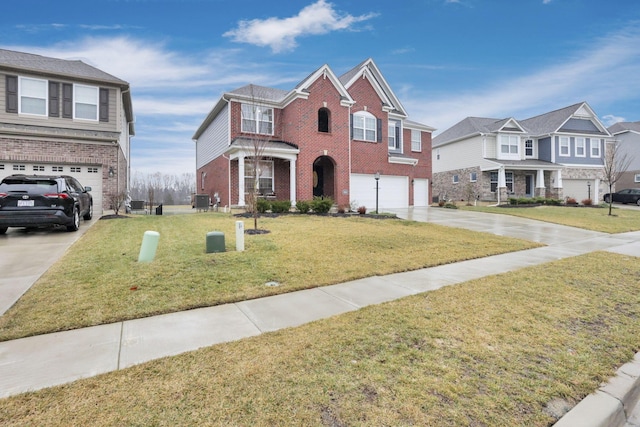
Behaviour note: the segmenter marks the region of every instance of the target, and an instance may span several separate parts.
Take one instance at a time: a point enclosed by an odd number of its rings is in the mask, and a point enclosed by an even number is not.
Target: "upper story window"
[[[634,182],[636,183],[640,183],[640,174],[635,174],[634,177]]]
[[[353,114],[353,139],[373,142],[377,142],[377,122],[375,116],[365,111],[361,111]]]
[[[329,133],[330,131],[330,110],[326,108],[323,107],[318,110],[318,132]]]
[[[575,140],[575,156],[578,157],[586,157],[586,141],[584,137],[577,137]]]
[[[500,158],[518,158],[519,152],[519,136],[513,135],[500,135]]]
[[[421,152],[422,150],[421,137],[421,132],[418,130],[411,130],[411,150],[415,152]]]
[[[559,140],[559,155],[562,156],[568,156],[570,155],[569,142],[569,137],[560,137]]]
[[[533,140],[529,139],[525,141],[525,157],[533,157],[534,155],[534,147]]]
[[[599,139],[592,138],[590,139],[591,157],[596,158],[602,157],[601,156],[601,150],[600,148],[601,140]]]
[[[400,123],[397,121],[389,121],[388,126],[388,146],[390,151],[402,151],[401,140]]]
[[[242,104],[241,108],[242,118],[242,132],[264,134],[269,135],[273,135],[273,129],[274,113],[273,108],[249,104]]]
[[[98,121],[98,112],[99,92],[98,87],[79,85],[74,85],[74,119],[90,120],[94,121]]]
[[[47,108],[48,86],[47,80],[19,77],[19,112],[22,114],[28,114],[46,116],[47,114]]]

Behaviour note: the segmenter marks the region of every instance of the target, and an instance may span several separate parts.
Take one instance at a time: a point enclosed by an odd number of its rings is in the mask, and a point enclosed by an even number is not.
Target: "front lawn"
[[[459,206],[463,209],[483,212],[505,214],[580,228],[608,233],[620,233],[640,230],[640,211],[627,209],[614,208],[610,217],[608,207],[558,206],[518,207],[512,207],[508,206],[502,207],[479,206],[475,207]]]
[[[184,425],[215,426],[471,426],[550,427],[563,413],[612,376],[617,368],[631,359],[640,346],[640,265],[635,257],[599,252],[485,278],[374,306],[302,326],[203,349],[61,386],[0,400],[0,424],[7,426],[37,425],[42,426],[167,426]],[[400,224],[384,221],[373,226],[396,227]],[[413,225],[401,225],[416,234],[421,230]],[[362,224],[346,222],[356,228]]]
[[[260,219],[258,227],[270,230],[269,234],[245,236],[245,252],[235,252],[235,216],[210,213],[166,216],[135,216],[131,218],[98,221],[0,320],[0,340],[4,340],[220,304],[337,283],[364,277],[411,270],[540,246],[535,243],[465,230],[395,219],[343,218],[307,215],[291,215]],[[137,263],[142,238],[146,229],[160,232],[159,246],[154,262]],[[226,253],[205,253],[205,236],[208,231],[225,232]],[[276,281],[281,286],[269,287],[264,284]],[[250,219],[244,221],[246,229],[253,225]]]

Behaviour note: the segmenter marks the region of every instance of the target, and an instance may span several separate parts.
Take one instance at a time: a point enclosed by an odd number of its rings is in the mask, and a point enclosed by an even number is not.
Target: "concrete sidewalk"
[[[506,216],[442,209],[427,208],[395,211],[400,217],[481,231],[542,242],[549,246],[408,272],[367,278],[340,284],[225,305],[163,315],[64,332],[49,334],[0,343],[0,398],[65,383],[128,367],[162,357],[175,355],[203,347],[236,340],[329,317],[364,307],[471,280],[599,250],[604,250],[640,257],[640,232],[612,235]]]

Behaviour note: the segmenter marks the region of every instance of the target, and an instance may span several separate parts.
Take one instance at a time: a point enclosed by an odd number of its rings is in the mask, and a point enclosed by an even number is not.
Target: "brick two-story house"
[[[376,173],[379,173],[378,190],[379,208],[387,208],[428,205],[431,173],[431,127],[409,120],[407,113],[372,59],[368,59],[350,71],[338,78],[327,64],[322,66],[289,91],[252,85],[248,85],[223,94],[193,136],[196,146],[197,192],[220,198],[221,206],[245,206],[254,182],[252,162],[260,145],[260,159],[259,192],[262,196],[291,201],[293,206],[299,200],[309,200],[316,196],[330,197],[339,205],[365,206],[373,211],[376,201]]]
[[[435,137],[433,143],[433,184],[434,196],[467,201],[476,199],[505,203],[509,197],[535,197],[572,198],[579,202],[589,198],[595,203],[601,200],[606,188],[603,178],[604,153],[608,144],[613,141],[611,135],[586,102],[582,102],[523,120],[512,118],[497,119],[493,118],[468,117]]]
[[[128,190],[130,156],[130,137],[134,135],[134,124],[130,88],[128,83],[81,61],[59,59],[0,49],[0,178],[16,173],[45,175],[50,174],[62,174],[74,176],[84,185],[92,187],[95,214],[101,214],[103,209],[109,209],[108,194],[124,192]]]

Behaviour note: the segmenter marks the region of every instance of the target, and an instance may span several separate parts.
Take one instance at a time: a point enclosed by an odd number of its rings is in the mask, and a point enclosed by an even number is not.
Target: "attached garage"
[[[429,206],[429,179],[415,179],[413,184],[414,196],[414,206],[421,207]]]
[[[578,203],[590,197],[595,203],[597,196],[596,192],[597,190],[597,186],[594,179],[562,179],[563,190],[563,194],[565,198],[569,197],[575,199]],[[589,196],[589,190],[591,194]]]
[[[405,208],[409,206],[409,182],[408,177],[404,176],[381,175],[378,184],[378,208]],[[351,192],[350,200],[359,206],[365,206],[370,211],[374,211],[376,206],[376,181],[373,174],[351,174]]]
[[[0,165],[0,179],[13,174],[46,175],[63,175],[74,176],[84,187],[91,187],[91,194],[93,198],[94,215],[98,216],[102,214],[102,167],[98,165],[93,166],[81,165],[71,165],[65,164],[61,165],[57,165],[34,163],[4,163]]]

